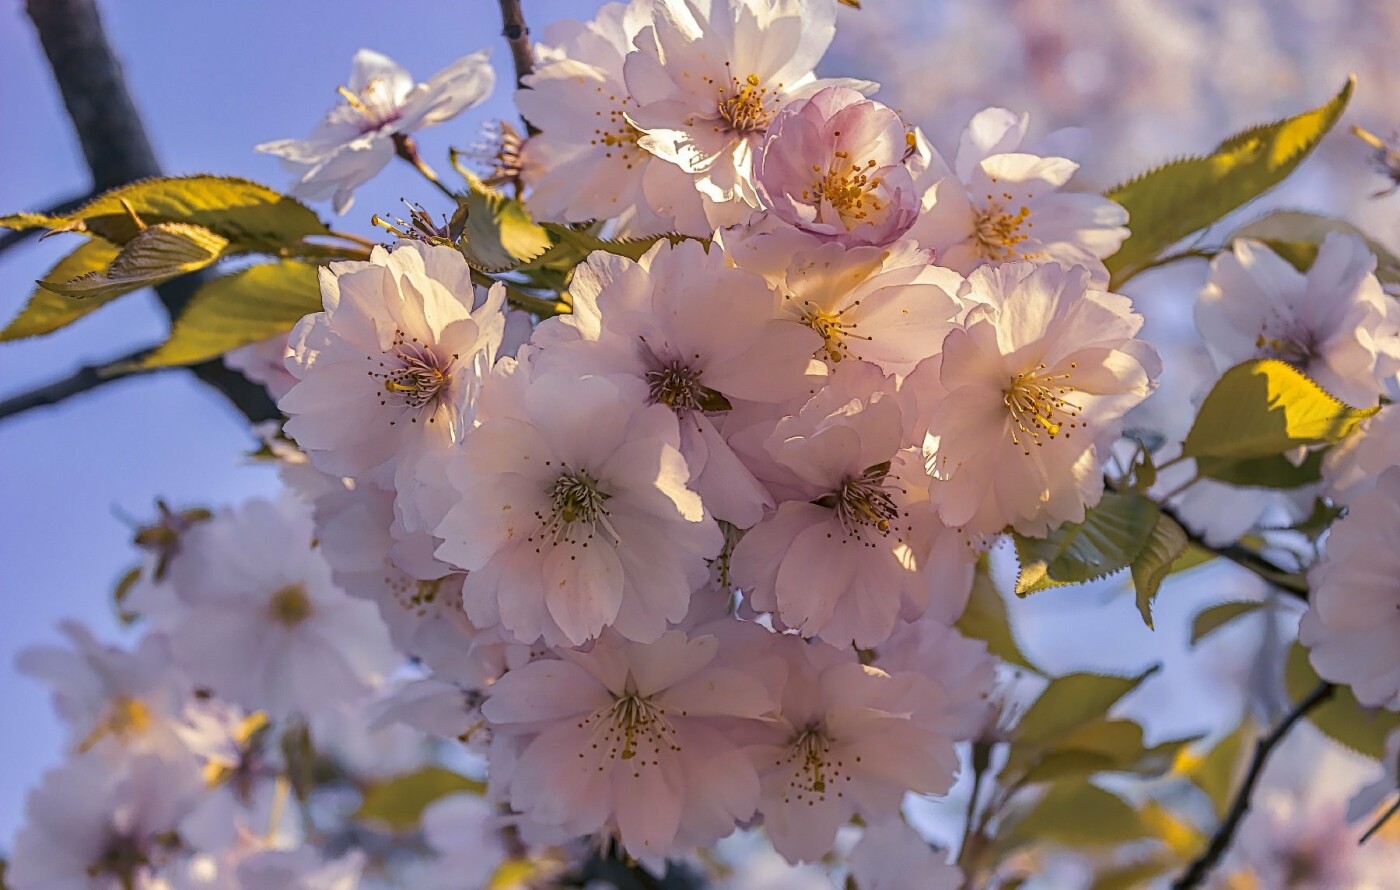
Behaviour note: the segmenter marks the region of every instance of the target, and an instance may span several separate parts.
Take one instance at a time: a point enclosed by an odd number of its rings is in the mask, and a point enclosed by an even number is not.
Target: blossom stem
[[[332,230],[330,233],[331,236],[355,243],[370,248],[378,246],[378,242],[372,240],[352,233]]]
[[[430,182],[454,202],[458,202],[458,195],[441,181],[435,171],[421,159],[414,139],[409,135],[402,133],[397,133],[392,136],[397,156],[406,161]]]
[[[1249,810],[1253,790],[1272,751],[1304,716],[1327,701],[1337,689],[1332,683],[1323,682],[1299,702],[1270,733],[1259,740],[1244,779],[1225,818],[1217,829],[1204,851],[1172,885],[1172,890],[1188,890],[1201,885],[1228,848],[1243,818]]]
[[[980,825],[975,833],[974,829],[976,823],[977,805],[988,760],[985,742],[973,741],[973,783],[968,802],[963,833],[959,846],[958,865],[963,871],[969,886],[971,886],[975,856],[971,853],[975,835],[980,835]]]
[[[1400,799],[1397,799],[1360,838],[1358,845],[1364,844],[1372,837],[1393,817],[1400,811]]]
[[[499,0],[503,25],[503,34],[510,47],[516,79],[517,87],[525,87],[524,78],[533,72],[533,53],[529,36],[529,29],[525,20],[520,0]],[[522,116],[528,135],[534,135],[541,131]]]

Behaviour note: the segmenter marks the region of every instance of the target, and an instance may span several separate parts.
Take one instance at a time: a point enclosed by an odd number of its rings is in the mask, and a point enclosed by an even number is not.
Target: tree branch
[[[161,171],[106,34],[94,0],[27,0],[26,8],[52,70],[93,178],[93,191],[103,191],[139,179],[160,175]],[[272,400],[261,387],[214,360],[191,367],[198,377],[221,391],[250,421],[256,422],[281,416]],[[157,286],[156,293],[172,320],[177,317],[205,277],[198,273]]]
[[[1227,850],[1241,821],[1249,809],[1254,788],[1272,751],[1300,719],[1332,697],[1336,687],[1330,683],[1323,682],[1298,703],[1269,734],[1260,739],[1245,777],[1225,818],[1212,837],[1205,850],[1172,886],[1172,890],[1187,890],[1201,885],[1212,869]]]
[[[79,368],[67,377],[0,401],[0,420],[32,409],[56,404],[78,394],[95,389],[106,383],[154,369],[134,368],[131,364],[137,361],[154,347],[147,347],[104,363],[88,365]]]
[[[1177,522],[1185,533],[1189,542],[1205,550],[1227,559],[1248,570],[1274,586],[1306,602],[1309,591],[1306,581],[1299,578],[1296,572],[1290,571],[1261,555],[1238,544],[1232,544],[1221,547],[1210,545],[1185,522],[1174,508],[1164,502],[1158,505],[1162,514]]]
[[[525,21],[520,0],[499,0],[503,25],[503,33],[510,46],[516,76],[517,86],[524,86],[522,79],[533,71],[533,57],[529,35],[529,29]]]

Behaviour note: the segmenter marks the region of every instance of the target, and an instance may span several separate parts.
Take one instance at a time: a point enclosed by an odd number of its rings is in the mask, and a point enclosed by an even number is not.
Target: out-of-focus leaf
[[[41,287],[70,298],[107,300],[144,287],[158,285],[179,276],[207,267],[222,256],[229,243],[226,238],[200,226],[182,223],[160,223],[146,228],[124,244],[109,266],[66,281],[46,280],[39,282]]]
[[[1273,359],[1247,361],[1226,371],[1202,403],[1196,419],[1183,445],[1183,454],[1190,457],[1234,460],[1273,457],[1303,446],[1335,442],[1346,436],[1363,420],[1375,414],[1380,407],[1356,408],[1345,405],[1289,364]]]
[[[1224,141],[1207,156],[1180,159],[1147,172],[1109,191],[1106,196],[1128,209],[1131,234],[1116,254],[1105,261],[1116,287],[1150,264],[1167,247],[1219,220],[1226,214],[1278,184],[1296,168],[1338,120],[1354,89],[1355,79],[1350,77],[1339,93],[1322,106],[1284,120],[1246,130]]]
[[[1279,489],[1290,489],[1320,481],[1324,453],[1321,449],[1309,452],[1301,464],[1295,464],[1284,455],[1240,459],[1216,458],[1205,456],[1196,459],[1196,465],[1199,476],[1240,486]]]
[[[523,859],[507,859],[497,868],[485,885],[485,890],[524,890],[532,885],[532,881],[540,871],[539,866],[532,861]]]
[[[1163,857],[1156,857],[1131,864],[1111,867],[1096,874],[1088,890],[1140,890],[1144,887],[1151,885],[1153,880],[1173,867],[1173,863]]]
[[[1112,706],[1135,689],[1157,670],[1156,665],[1137,676],[1125,677],[1088,673],[1075,673],[1052,679],[1039,697],[1027,710],[1013,732],[1013,743],[1046,747],[1059,741],[1081,727],[1105,715]]]
[[[1130,566],[1137,606],[1144,621],[1149,628],[1153,628],[1152,605],[1163,581],[1174,569],[1176,563],[1186,551],[1188,544],[1187,535],[1180,525],[1169,516],[1159,513],[1147,543],[1133,560]]]
[[[62,296],[40,286],[35,289],[23,309],[0,333],[0,342],[50,333],[63,327],[105,304],[118,295],[80,300]],[[80,245],[56,264],[45,276],[46,280],[66,281],[106,269],[118,255],[119,250],[117,246],[99,238],[93,238]]]
[[[1069,781],[1053,785],[1025,814],[1002,832],[997,846],[1005,851],[1031,843],[1051,843],[1074,847],[1097,847],[1121,844],[1152,837],[1151,832],[1136,809],[1121,797],[1084,781]]]
[[[1385,284],[1400,284],[1400,259],[1383,245],[1355,226],[1345,221],[1302,211],[1278,210],[1247,224],[1235,231],[1228,240],[1239,238],[1249,238],[1263,241],[1303,271],[1310,267],[1318,248],[1327,235],[1336,232],[1361,237],[1377,259],[1376,276]]]
[[[1193,620],[1190,643],[1193,646],[1212,633],[1238,618],[1262,608],[1264,603],[1260,601],[1232,601],[1209,607],[1198,613]]]
[[[274,251],[299,243],[307,237],[329,235],[329,228],[307,206],[266,186],[243,179],[205,175],[165,177],[142,180],[109,190],[71,213],[44,222],[52,229],[89,232],[123,246],[147,227],[163,223],[185,223],[205,228],[227,239],[235,251]]]
[[[1017,642],[1006,604],[990,577],[985,557],[979,560],[968,604],[956,625],[958,630],[966,636],[984,641],[992,654],[1011,664],[1036,673],[1042,673],[1024,653]]]
[[[358,821],[379,823],[396,832],[415,829],[426,806],[441,798],[456,793],[484,794],[485,784],[438,766],[428,766],[417,771],[372,784],[364,791],[362,802],[354,817]]]
[[[1172,854],[1172,858],[1179,862],[1195,856],[1205,846],[1206,838],[1196,827],[1178,817],[1155,800],[1150,800],[1142,804],[1139,811],[1144,821],[1156,836]]]
[[[1129,567],[1146,546],[1158,520],[1159,510],[1151,500],[1135,492],[1104,492],[1098,505],[1088,511],[1083,522],[1064,524],[1051,531],[1047,538],[1031,538],[1016,533],[1014,539],[1021,570],[1017,580],[1016,594],[1025,595],[1052,587],[1087,582]]]
[[[1315,726],[1331,738],[1364,755],[1379,760],[1385,756],[1385,740],[1390,732],[1400,727],[1400,713],[1382,708],[1366,708],[1359,703],[1349,687],[1339,686],[1328,700],[1311,711],[1307,717]],[[1285,682],[1290,700],[1296,704],[1313,691],[1321,681],[1310,662],[1306,648],[1295,642],[1288,652],[1285,670]]]
[[[1151,747],[1145,747],[1141,726],[1131,720],[1100,718],[1072,731],[1042,753],[1031,753],[1027,759],[1032,762],[1024,774],[1025,782],[1040,782],[1076,777],[1084,778],[1102,772],[1126,773],[1149,777],[1162,775],[1171,769],[1180,751],[1198,739],[1194,738],[1173,739]],[[1017,760],[1027,755],[1022,753],[1035,746],[1022,745],[1019,752],[1014,744],[1008,760]]]
[[[213,280],[200,287],[173,326],[169,340],[144,359],[144,366],[168,366],[194,363],[215,357],[235,348],[289,331],[303,316],[320,311],[322,307],[315,265],[296,261],[284,261],[279,263],[256,265]]]
[[[1257,731],[1252,721],[1246,718],[1232,732],[1218,740],[1209,750],[1201,754],[1186,752],[1180,757],[1175,770],[1203,792],[1210,801],[1217,818],[1223,818],[1232,801],[1237,778],[1243,769]]]

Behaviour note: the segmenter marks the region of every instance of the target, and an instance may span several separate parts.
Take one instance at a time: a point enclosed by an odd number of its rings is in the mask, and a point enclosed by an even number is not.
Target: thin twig
[[[1397,799],[1377,820],[1361,837],[1358,844],[1364,844],[1372,837],[1393,817],[1400,812],[1400,799]]]
[[[1217,829],[1204,851],[1172,886],[1172,890],[1186,890],[1200,886],[1228,848],[1240,823],[1250,808],[1251,797],[1255,786],[1271,753],[1297,722],[1332,696],[1336,688],[1332,683],[1323,682],[1298,703],[1271,732],[1258,741],[1250,766],[1225,818]]]
[[[56,404],[78,394],[92,390],[109,382],[153,369],[136,368],[134,364],[154,347],[147,347],[110,361],[81,367],[67,377],[0,401],[0,421],[7,418],[32,409]]]
[[[1162,502],[1159,506],[1162,513],[1175,521],[1184,531],[1191,544],[1232,561],[1282,590],[1306,601],[1309,590],[1305,579],[1253,551],[1238,544],[1233,544],[1221,547],[1210,545],[1185,522],[1174,508]]]

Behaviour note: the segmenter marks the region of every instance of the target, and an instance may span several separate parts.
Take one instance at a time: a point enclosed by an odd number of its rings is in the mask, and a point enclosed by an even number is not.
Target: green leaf
[[[1201,790],[1210,801],[1217,818],[1223,818],[1232,801],[1237,777],[1243,768],[1248,747],[1246,743],[1254,737],[1255,731],[1252,721],[1246,719],[1230,733],[1217,741],[1209,750],[1202,754],[1186,753],[1179,760],[1176,771]]]
[[[1246,130],[1226,140],[1207,156],[1181,159],[1159,167],[1109,191],[1106,196],[1128,209],[1131,234],[1116,254],[1105,261],[1116,287],[1148,265],[1166,248],[1210,224],[1279,183],[1294,170],[1338,120],[1353,92],[1355,80],[1350,77],[1339,93],[1322,106],[1284,120]]]
[[[67,325],[98,308],[117,296],[89,298],[81,301],[60,295],[39,286],[32,293],[24,308],[0,333],[0,341],[8,341],[50,333]],[[119,247],[99,238],[93,238],[82,244],[56,264],[44,277],[48,280],[66,281],[106,269],[118,255]]]
[[[213,358],[235,348],[287,332],[304,316],[322,310],[315,265],[296,261],[284,261],[279,263],[255,265],[209,282],[200,287],[173,326],[170,339],[143,360],[142,366],[154,367],[190,364]]]
[[[521,202],[497,192],[475,187],[461,199],[467,214],[459,248],[470,264],[482,272],[495,273],[512,270],[545,254],[553,243],[545,228],[534,222]]]
[[[1362,237],[1377,258],[1376,274],[1381,283],[1400,284],[1400,259],[1383,245],[1355,226],[1345,221],[1302,211],[1281,210],[1275,211],[1236,230],[1228,239],[1249,238],[1263,241],[1302,271],[1306,271],[1311,265],[1318,247],[1329,233],[1337,232]]]
[[[1154,878],[1173,868],[1174,863],[1159,858],[1118,866],[1111,867],[1096,874],[1089,890],[1139,890],[1143,887],[1151,885]]]
[[[1296,464],[1285,455],[1236,459],[1204,456],[1196,458],[1196,465],[1199,476],[1240,486],[1279,489],[1290,489],[1320,481],[1324,451],[1314,450],[1308,453],[1301,464]]]
[[[1192,623],[1190,643],[1193,646],[1209,635],[1237,618],[1255,611],[1263,607],[1264,603],[1260,601],[1233,601],[1215,605],[1203,610],[1196,615]]]
[[[1244,362],[1226,371],[1202,403],[1196,419],[1183,445],[1183,455],[1196,458],[1242,459],[1275,457],[1302,446],[1335,442],[1346,436],[1363,420],[1375,414],[1380,407],[1356,408],[1344,405],[1291,365],[1272,358]]]
[[[1075,673],[1052,679],[1040,696],[1028,709],[1013,731],[1013,745],[1028,745],[1046,747],[1059,742],[1084,726],[1104,716],[1116,703],[1135,689],[1158,669],[1155,665],[1139,675],[1126,677],[1087,673]]]
[[[540,224],[559,241],[557,248],[537,262],[544,263],[554,257],[556,253],[567,249],[573,262],[569,265],[575,265],[593,252],[602,251],[636,261],[662,240],[669,240],[673,245],[685,240],[685,236],[674,234],[657,235],[638,238],[616,239],[603,239],[586,230],[556,223],[547,222]]]
[[[364,790],[361,804],[354,817],[357,821],[379,823],[394,831],[406,831],[416,828],[426,807],[440,798],[457,793],[484,794],[484,783],[437,766],[428,766],[417,771],[372,784]]]
[[[1075,847],[1115,845],[1152,837],[1152,833],[1136,809],[1122,798],[1087,782],[1063,782],[1052,786],[1023,816],[1002,832],[998,845],[1003,851],[1030,843],[1046,842]]]
[[[1153,628],[1152,605],[1163,581],[1172,573],[1177,562],[1186,552],[1188,544],[1187,535],[1180,525],[1169,516],[1160,513],[1146,544],[1131,563],[1131,574],[1136,597],[1136,603],[1144,621],[1149,628]]]
[[[1042,671],[1030,661],[1018,644],[1005,602],[991,579],[984,554],[979,560],[968,604],[955,626],[964,636],[984,641],[990,652],[1008,663],[1038,673]]]
[[[1385,740],[1390,732],[1400,727],[1400,713],[1382,708],[1367,708],[1360,704],[1349,687],[1339,685],[1331,698],[1310,712],[1307,718],[1319,729],[1333,739],[1368,757],[1379,760],[1385,756]],[[1295,642],[1289,651],[1285,669],[1285,683],[1290,700],[1296,704],[1313,691],[1322,682],[1310,663],[1307,650],[1301,643]]]
[[[153,286],[208,266],[220,258],[229,243],[226,238],[200,226],[183,223],[159,223],[145,228],[123,246],[108,268],[83,275],[66,281],[48,280],[38,282],[42,287],[64,296],[83,299],[109,299],[148,286]]]
[[[1022,596],[1052,587],[1091,581],[1128,567],[1146,546],[1158,520],[1159,510],[1151,500],[1136,493],[1111,492],[1105,492],[1099,504],[1090,510],[1082,523],[1067,523],[1053,530],[1047,538],[1032,538],[1017,534],[1013,536],[1021,569],[1014,592]]]
[[[1036,757],[1024,774],[1024,782],[1039,782],[1074,777],[1084,778],[1102,772],[1126,773],[1147,777],[1161,776],[1172,768],[1180,751],[1200,738],[1194,737],[1169,740],[1149,748],[1145,746],[1142,727],[1133,721],[1104,717],[1081,726],[1059,740],[1053,747]]]
[[[118,244],[125,244],[137,236],[144,226],[175,222],[186,223],[206,228],[228,239],[235,250],[273,252],[309,237],[328,235],[330,231],[314,212],[301,203],[266,186],[243,179],[205,175],[145,179],[110,190],[62,218],[64,224],[56,229],[90,232]]]

